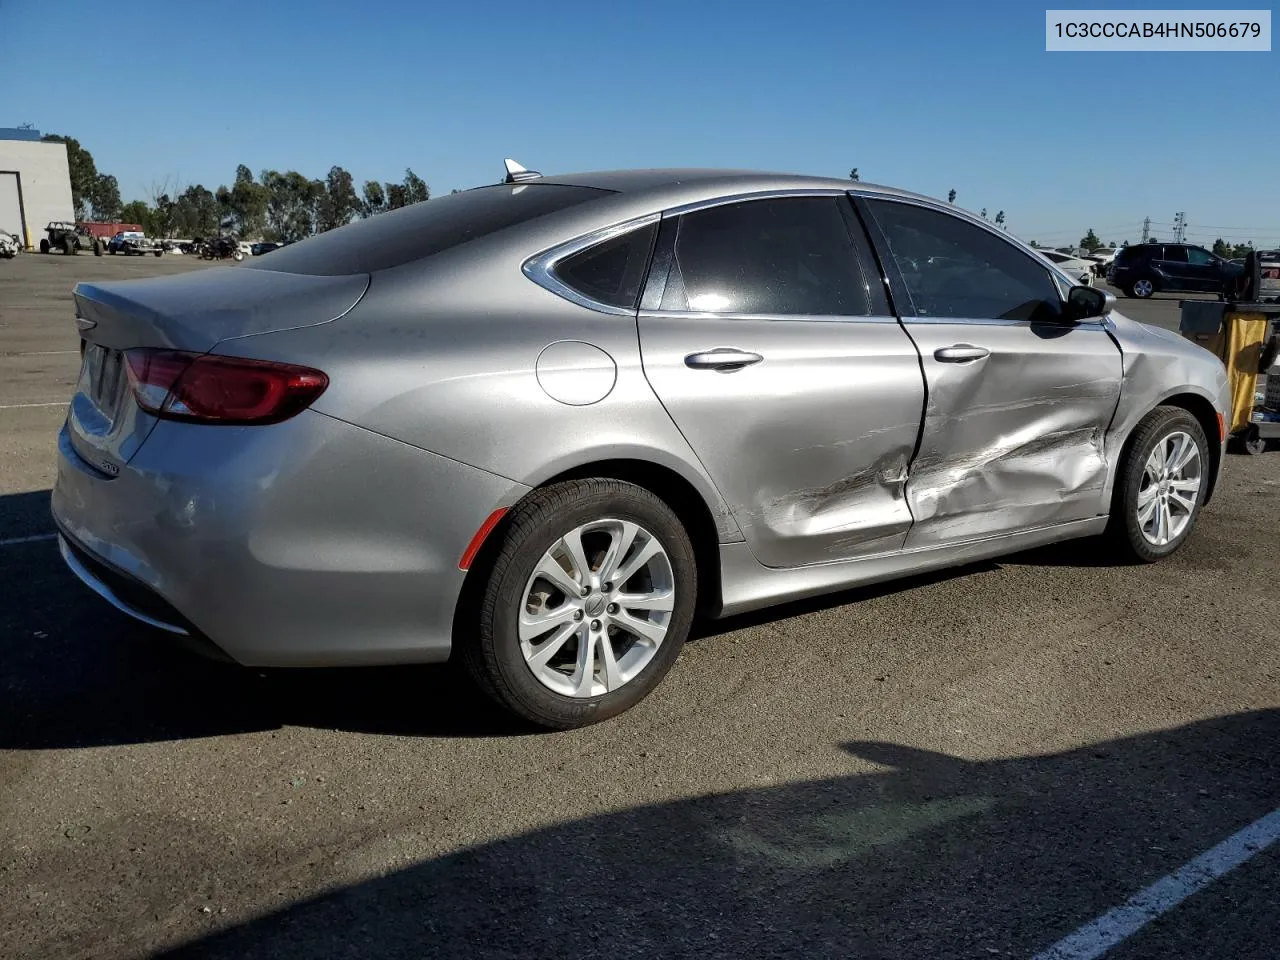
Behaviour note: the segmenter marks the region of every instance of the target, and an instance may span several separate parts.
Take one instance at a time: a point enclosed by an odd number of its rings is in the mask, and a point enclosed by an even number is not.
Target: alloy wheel
[[[1154,546],[1164,546],[1179,538],[1191,523],[1197,504],[1203,474],[1200,450],[1194,439],[1186,432],[1178,431],[1169,434],[1157,442],[1148,457],[1139,489],[1136,508],[1138,524],[1144,538]]]
[[[1154,285],[1150,280],[1144,279],[1139,279],[1133,285],[1133,289],[1136,296],[1140,298],[1146,298],[1151,296],[1154,291]]]
[[[669,556],[657,538],[638,524],[622,519],[603,519],[578,526],[561,537],[543,555],[526,584],[518,620],[519,645],[527,665],[540,684],[561,695],[586,699],[612,692],[637,677],[654,658],[667,633],[675,603],[674,577]]]

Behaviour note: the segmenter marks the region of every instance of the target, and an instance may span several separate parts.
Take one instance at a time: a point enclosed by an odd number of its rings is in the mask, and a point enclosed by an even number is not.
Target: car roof
[[[684,194],[691,188],[712,193],[748,193],[775,190],[835,189],[861,191],[940,202],[936,199],[888,186],[845,179],[812,176],[781,172],[757,171],[723,168],[653,168],[648,169],[595,171],[539,176],[526,182],[591,187],[626,194]]]

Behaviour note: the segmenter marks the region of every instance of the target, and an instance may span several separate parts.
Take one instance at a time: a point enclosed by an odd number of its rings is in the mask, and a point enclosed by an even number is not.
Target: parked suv
[[[1108,273],[1108,281],[1130,297],[1147,298],[1156,292],[1199,292],[1222,293],[1225,281],[1241,272],[1241,268],[1201,247],[1183,243],[1145,243],[1120,249]]]

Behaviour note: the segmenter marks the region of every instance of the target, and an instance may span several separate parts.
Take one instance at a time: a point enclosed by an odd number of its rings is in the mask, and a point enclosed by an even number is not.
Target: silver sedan
[[[506,181],[405,207],[234,265],[151,280],[78,285],[74,301],[84,349],[83,371],[62,432],[53,507],[65,562],[93,589],[127,614],[213,653],[253,667],[440,662],[455,654],[498,702],[541,727],[568,728],[618,715],[651,692],[674,662],[697,614],[713,618],[1078,537],[1106,536],[1108,556],[1152,562],[1179,549],[1213,492],[1222,461],[1229,386],[1221,362],[1191,342],[1120,316],[1104,291],[1079,286],[1029,248],[950,205],[889,188],[812,177],[701,170],[658,170],[543,177],[509,162]]]

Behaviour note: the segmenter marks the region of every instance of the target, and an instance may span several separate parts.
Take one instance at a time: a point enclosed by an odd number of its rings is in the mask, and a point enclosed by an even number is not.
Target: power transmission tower
[[[1144,243],[1148,242],[1150,233],[1150,222],[1151,224],[1150,216],[1144,219],[1143,225],[1142,242]]]
[[[1175,242],[1183,242],[1186,231],[1186,220],[1184,212],[1179,212],[1175,214],[1174,229],[1174,238]]]

